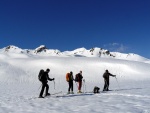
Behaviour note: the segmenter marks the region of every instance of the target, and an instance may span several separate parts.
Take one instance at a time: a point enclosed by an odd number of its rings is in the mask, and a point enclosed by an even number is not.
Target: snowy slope
[[[7,80],[10,78],[11,81],[14,81],[18,79],[18,74],[19,76],[19,78],[24,80],[27,81],[32,78],[32,81],[36,81],[37,80],[37,76],[33,76],[33,75],[37,75],[39,70],[48,68],[48,67],[52,69],[52,73],[55,70],[57,70],[57,72],[51,74],[54,75],[57,73],[57,76],[64,76],[67,71],[72,71],[76,73],[77,73],[81,70],[83,70],[83,71],[88,78],[92,76],[93,79],[93,76],[97,79],[99,76],[103,74],[106,69],[110,70],[110,72],[125,78],[141,79],[149,77],[150,73],[149,71],[150,69],[149,64],[140,62],[130,61],[113,59],[103,58],[99,58],[79,57],[33,57],[29,57],[25,55],[11,54],[11,56],[9,52],[9,56],[8,54],[0,54],[1,61],[0,63],[1,73],[4,73],[1,75],[6,75],[4,76],[0,76]],[[10,77],[12,77],[11,73],[12,73],[13,70],[13,78]],[[0,81],[5,81],[2,79],[0,79]],[[131,75],[135,75],[138,77],[133,76]],[[31,78],[29,77],[27,76],[31,76]],[[8,75],[8,79],[7,77]],[[16,79],[15,77],[16,75]]]
[[[97,57],[99,50],[99,48],[93,50],[94,57],[90,56],[89,51],[84,48],[79,49],[69,52],[60,52],[57,50],[55,50],[51,53],[49,49],[43,48],[47,51],[38,53],[39,48],[32,50],[23,50],[14,46],[10,49],[9,47],[8,50],[4,48],[0,50],[0,102],[0,113],[47,113],[45,112],[60,113],[80,112],[91,113],[128,113],[150,113],[149,103],[150,104],[150,63],[145,63],[146,59],[138,55],[132,55],[126,59],[126,54],[106,52],[117,57],[115,58],[112,56],[109,57],[105,54],[101,55],[101,57]],[[49,74],[51,78],[55,77],[55,90],[54,87],[54,81],[48,83],[50,87],[49,91],[51,94],[57,92],[62,91],[62,93],[67,93],[68,84],[65,79],[66,73],[72,71],[74,75],[82,69],[85,82],[83,85],[82,91],[92,91],[94,86],[100,87],[102,92],[104,82],[102,76],[105,70],[107,69],[113,74],[117,75],[118,83],[115,78],[111,77],[110,80],[110,89],[115,90],[106,93],[102,93],[94,95],[76,96],[69,97],[63,98],[57,98],[53,96],[49,98],[42,99],[36,98],[39,94],[40,90],[39,89],[41,84],[38,80],[38,73],[41,68],[45,70],[50,67],[51,71]],[[74,92],[77,92],[77,87],[75,82],[74,85]],[[136,58],[137,61],[133,61],[132,57]],[[58,56],[57,51],[59,54]]]

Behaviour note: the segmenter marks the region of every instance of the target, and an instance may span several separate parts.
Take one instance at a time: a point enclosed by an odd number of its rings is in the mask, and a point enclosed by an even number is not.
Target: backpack
[[[67,73],[66,76],[66,81],[68,82],[70,79],[70,73]]]
[[[75,79],[76,82],[80,81],[79,80],[79,76],[80,75],[76,74]]]
[[[45,70],[41,69],[38,76],[39,81],[42,81],[42,76],[44,75],[44,71]]]
[[[93,90],[93,93],[100,93],[100,90],[99,92],[100,88],[96,86],[95,86]]]

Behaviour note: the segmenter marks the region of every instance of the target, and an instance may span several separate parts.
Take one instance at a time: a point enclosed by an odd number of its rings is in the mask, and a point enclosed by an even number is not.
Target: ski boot
[[[77,93],[82,93],[80,89]]]
[[[49,96],[50,96],[50,93],[48,93],[44,95],[46,96],[44,97]]]
[[[71,94],[69,90],[67,93],[67,94]]]
[[[72,92],[71,90],[70,94],[74,94],[73,90]]]
[[[43,96],[39,96],[38,98],[45,98]]]

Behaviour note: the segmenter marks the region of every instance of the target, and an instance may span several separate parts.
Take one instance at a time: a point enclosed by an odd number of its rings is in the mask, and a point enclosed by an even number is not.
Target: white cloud
[[[122,44],[116,43],[108,43],[110,44],[105,44],[104,47],[109,50],[112,51],[119,52],[123,52],[127,51],[128,47]]]

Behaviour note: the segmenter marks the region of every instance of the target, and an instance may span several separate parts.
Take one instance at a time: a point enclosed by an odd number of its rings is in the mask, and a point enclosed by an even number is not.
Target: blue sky
[[[23,49],[34,49],[41,45],[46,45],[50,49],[58,49],[61,51],[67,50],[71,50],[82,47],[89,49],[93,47],[99,47],[113,51],[117,51],[125,53],[135,53],[141,55],[145,57],[150,58],[150,54],[149,50],[150,46],[150,1],[148,0],[1,0],[0,3],[0,49],[9,45],[14,45],[19,47]]]

